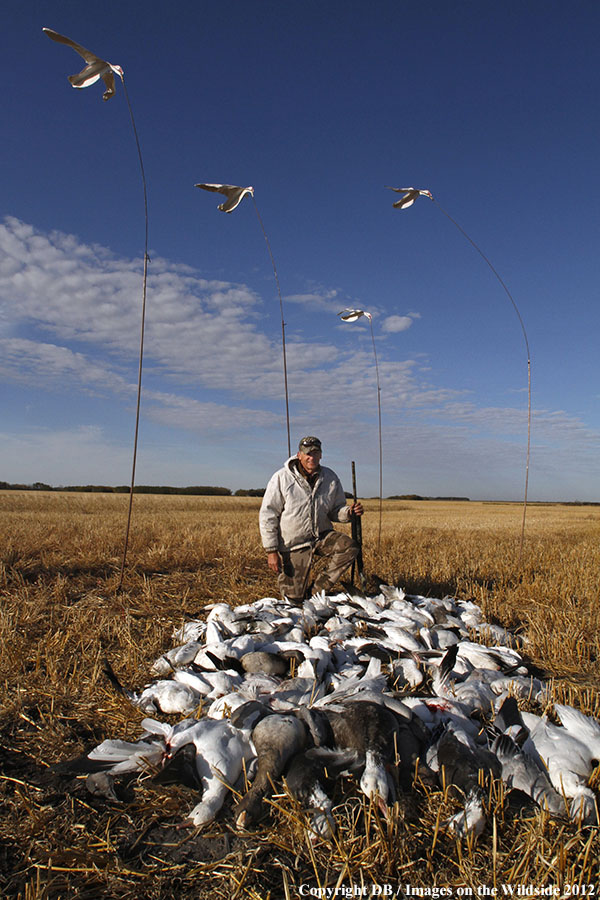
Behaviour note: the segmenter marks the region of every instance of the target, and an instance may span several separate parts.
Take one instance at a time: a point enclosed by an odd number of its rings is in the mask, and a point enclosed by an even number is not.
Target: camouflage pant
[[[326,560],[325,570],[319,575],[314,584],[313,590],[318,591],[322,590],[329,591],[355,559],[359,549],[357,543],[347,534],[334,530],[329,532],[313,546],[281,553],[282,569],[278,577],[279,588],[282,596],[295,601],[304,599],[308,588],[311,565],[314,559],[320,557]]]

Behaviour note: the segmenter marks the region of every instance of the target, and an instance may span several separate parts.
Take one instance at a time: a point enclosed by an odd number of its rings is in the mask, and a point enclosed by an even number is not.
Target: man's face
[[[318,450],[311,450],[310,452],[306,453],[298,451],[297,456],[304,470],[310,474],[314,473],[319,468],[322,452]]]

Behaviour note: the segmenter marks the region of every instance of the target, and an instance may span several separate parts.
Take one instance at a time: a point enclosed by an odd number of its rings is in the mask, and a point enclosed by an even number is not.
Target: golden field
[[[112,805],[87,793],[83,779],[55,765],[79,756],[106,738],[138,739],[143,714],[110,688],[101,666],[107,655],[124,684],[137,689],[149,681],[152,661],[173,644],[172,631],[185,620],[201,616],[204,605],[221,600],[236,605],[276,593],[260,544],[257,523],[259,500],[252,498],[139,495],[135,497],[127,567],[122,593],[117,593],[128,498],[122,495],[1,491],[0,496],[0,613],[2,702],[0,724],[0,896],[37,900],[41,898],[290,898],[319,895],[320,887],[362,886],[369,897],[373,886],[449,888],[456,897],[459,890],[511,886],[556,887],[556,896],[581,896],[600,893],[600,829],[554,820],[541,811],[521,817],[506,803],[501,783],[489,793],[491,824],[479,839],[459,842],[446,835],[438,824],[458,807],[447,793],[418,781],[386,822],[349,783],[336,790],[338,833],[334,840],[307,841],[303,815],[282,787],[262,825],[242,835],[235,832],[227,808],[208,831],[177,827],[197,800],[186,787],[156,784],[148,774],[132,784],[127,802]],[[381,545],[377,551],[378,502],[370,500],[363,521],[365,570],[376,588],[377,580],[399,585],[409,593],[475,599],[487,618],[519,631],[527,640],[525,656],[552,681],[554,698],[600,716],[600,506],[529,505],[523,551],[519,552],[522,510],[518,504],[421,501],[385,501]]]

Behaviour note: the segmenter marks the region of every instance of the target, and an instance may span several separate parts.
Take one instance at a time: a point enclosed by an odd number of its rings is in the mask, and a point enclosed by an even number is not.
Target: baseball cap
[[[299,444],[299,451],[303,453],[308,453],[315,450],[320,451],[322,450],[321,441],[317,437],[313,436],[307,436],[302,438]]]

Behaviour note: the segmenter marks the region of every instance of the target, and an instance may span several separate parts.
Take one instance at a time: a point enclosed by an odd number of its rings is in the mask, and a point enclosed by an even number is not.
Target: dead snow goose
[[[432,769],[440,773],[440,779],[444,787],[450,785],[457,789],[464,798],[464,809],[452,816],[444,826],[459,837],[463,837],[470,833],[478,835],[483,831],[487,820],[484,803],[485,795],[480,782],[481,774],[486,781],[491,777],[500,777],[501,766],[497,758],[487,748],[478,746],[472,736],[463,729],[447,723],[443,728],[438,738],[430,748],[425,759]]]
[[[270,792],[271,786],[283,772],[287,763],[291,758],[304,749],[306,742],[306,727],[299,719],[292,715],[273,714],[261,719],[252,731],[252,743],[256,751],[257,759],[256,774],[250,789],[235,807],[236,822],[237,828],[245,828],[259,817],[264,797]]]
[[[586,745],[593,759],[600,761],[600,722],[594,718],[583,713],[570,706],[561,704],[555,703],[554,708],[564,728],[571,734]]]
[[[242,684],[244,678],[235,671],[210,671],[204,672],[191,669],[178,669],[173,675],[173,680],[185,685],[194,691],[210,700],[216,699],[232,692]]]
[[[598,813],[595,794],[588,786],[587,782],[594,768],[594,758],[588,746],[564,728],[553,725],[545,717],[541,718],[526,712],[521,712],[522,718],[530,733],[523,746],[524,750],[537,754],[547,768],[550,780],[555,790],[570,800],[570,814],[572,819],[580,819],[586,825],[598,825]]]
[[[191,811],[188,816],[194,826],[202,826],[212,822],[221,808],[230,790],[242,774],[244,764],[254,757],[251,745],[243,731],[234,727],[227,721],[204,718],[172,738],[169,757],[173,756],[186,745],[193,744],[195,751],[195,763],[199,779],[202,785],[202,800]]]
[[[510,790],[518,790],[530,797],[542,808],[554,815],[564,816],[566,812],[565,803],[562,797],[556,791],[552,785],[546,769],[539,762],[526,752],[507,734],[500,734],[494,741],[491,748],[500,762],[502,769],[502,780]]]
[[[104,672],[117,692],[123,695],[135,706],[147,713],[180,714],[187,714],[193,712],[198,706],[201,700],[201,695],[188,686],[172,680],[159,680],[150,684],[140,693],[124,688],[115,674],[108,660],[104,660]]]
[[[401,720],[385,706],[367,701],[356,700],[344,704],[343,711],[331,710],[326,707],[321,708],[328,718],[336,745],[339,749],[356,751],[364,761],[364,768],[360,782],[361,791],[377,802],[382,812],[386,815],[388,799],[395,799],[395,784],[392,767],[398,755],[400,774],[405,776],[412,768],[421,748],[420,738],[415,735],[408,720]]]
[[[285,777],[285,781],[290,792],[302,807],[305,812],[310,815],[312,829],[316,836],[327,837],[335,833],[335,821],[332,815],[332,802],[325,789],[325,767],[323,763],[309,757],[304,753],[299,753],[292,760]]]

